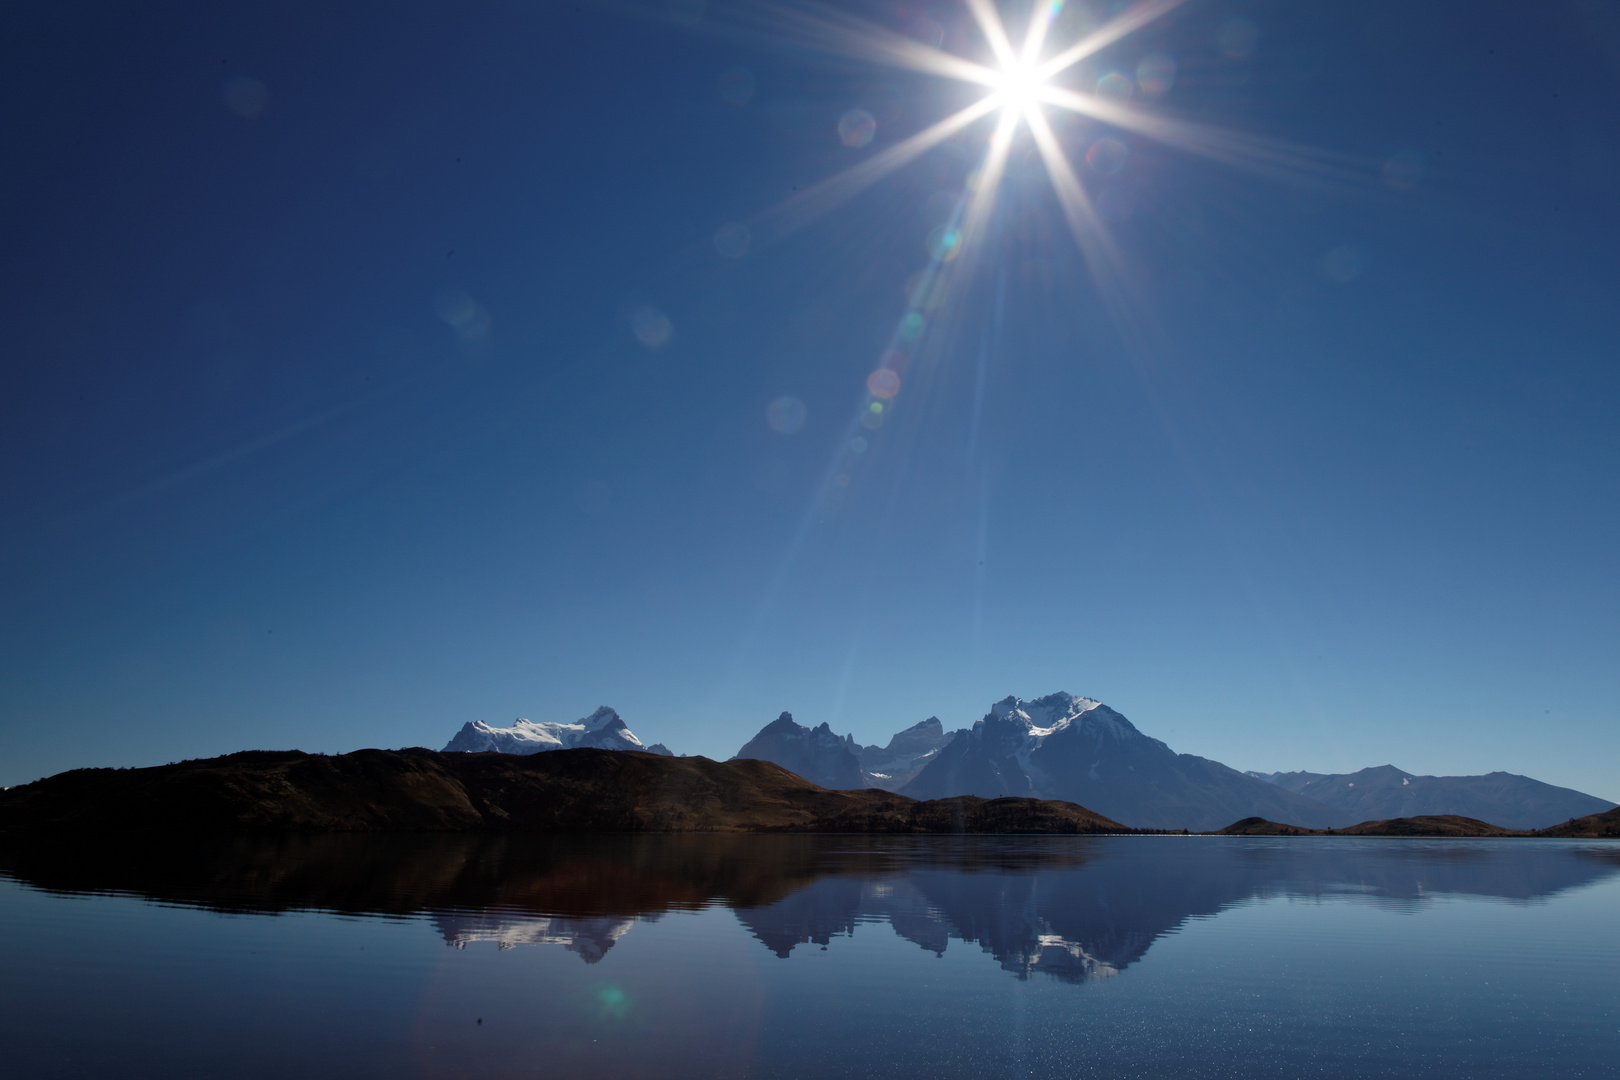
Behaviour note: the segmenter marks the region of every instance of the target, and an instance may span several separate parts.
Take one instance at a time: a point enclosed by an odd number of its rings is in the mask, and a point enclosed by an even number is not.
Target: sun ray
[[[818,7],[810,10],[795,9],[772,3],[754,3],[729,14],[727,28],[746,27],[750,36],[853,59],[871,61],[924,74],[952,78],[979,85],[992,85],[996,74],[989,68],[847,14]]]
[[[1040,65],[1037,72],[1040,79],[1048,79],[1182,5],[1187,0],[1147,0],[1133,8],[1129,9],[1078,42]]]
[[[1037,90],[1041,101],[1147,136],[1166,145],[1222,163],[1282,177],[1300,178],[1308,176],[1349,182],[1367,173],[1363,163],[1346,155],[1331,155],[1321,150],[1173,118],[1116,101],[1047,84]]]
[[[800,227],[856,194],[861,190],[905,165],[933,147],[996,109],[999,103],[992,95],[973,104],[865,160],[794,195],[756,219],[762,233],[781,235]]]
[[[1034,5],[1019,62],[1026,67],[1033,66],[1038,58],[1051,24],[1064,5],[1064,0],[1036,0]]]
[[[967,5],[996,58],[999,64],[1004,68],[1011,68],[1017,65],[1017,57],[998,12],[991,0],[966,0]]]
[[[989,221],[1003,176],[1018,118],[1015,111],[1004,110],[993,133],[965,212],[960,231],[961,244],[971,257],[975,254]]]
[[[1025,117],[1065,218],[1099,288],[1114,307],[1118,305],[1119,296],[1117,284],[1122,278],[1119,253],[1045,118],[1037,108],[1029,108]]]

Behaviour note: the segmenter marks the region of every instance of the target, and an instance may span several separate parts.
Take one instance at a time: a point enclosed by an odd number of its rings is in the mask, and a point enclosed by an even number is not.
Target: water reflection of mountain
[[[1075,982],[1116,974],[1141,958],[1156,940],[1190,919],[1268,897],[1343,898],[1402,907],[1453,894],[1527,904],[1620,872],[1620,847],[1554,841],[1123,837],[895,837],[711,835],[582,837],[324,836],[202,839],[110,847],[17,847],[0,852],[0,871],[30,886],[58,892],[116,892],[227,911],[331,910],[354,914],[428,915],[448,944],[560,944],[594,964],[640,919],[716,905],[731,907],[744,927],[780,957],[804,943],[827,945],[863,925],[882,924],[923,949],[942,954],[953,941],[978,946],[1019,978],[1040,972]]]
[[[1040,971],[1071,982],[1114,975],[1142,957],[1155,940],[1189,920],[1250,900],[1281,896],[1327,899],[1342,896],[1402,907],[1450,894],[1526,903],[1620,872],[1615,852],[1542,843],[1332,841],[1302,844],[1284,841],[1230,847],[1208,838],[1091,838],[1063,845],[1071,857],[1002,868],[961,870],[931,865],[874,875],[819,879],[772,905],[740,908],[739,920],[781,958],[803,943],[827,944],[863,923],[887,922],[900,937],[940,954],[952,939],[979,946],[1020,978]]]
[[[493,942],[503,951],[521,945],[557,944],[579,955],[588,963],[598,963],[618,940],[634,926],[636,919],[611,917],[577,918],[516,915],[504,913],[457,913],[438,913],[431,920],[449,945],[459,949],[478,942]],[[658,915],[646,915],[645,919],[656,919]]]

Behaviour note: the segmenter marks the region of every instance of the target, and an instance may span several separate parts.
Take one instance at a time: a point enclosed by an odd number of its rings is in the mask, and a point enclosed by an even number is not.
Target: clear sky
[[[941,54],[998,66],[968,6],[953,0],[864,0],[831,8],[723,3],[59,4],[16,1],[0,10],[4,517],[0,538],[0,784],[87,765],[141,765],[252,748],[440,747],[465,721],[573,720],[609,703],[645,741],[723,758],[782,710],[872,742],[931,715],[965,727],[999,697],[1065,690],[1102,699],[1172,746],[1244,769],[1343,771],[1389,762],[1421,774],[1510,770],[1620,800],[1620,370],[1620,9],[1600,4],[1188,2],[1051,76],[1094,113],[1037,107],[1073,179],[1055,186],[1027,120],[1010,129],[1001,179],[988,166],[999,106],[890,171],[906,140],[994,91],[935,71]],[[1121,5],[1067,4],[1049,29],[1047,57],[1105,25]],[[1018,48],[1030,7],[1000,7]]]

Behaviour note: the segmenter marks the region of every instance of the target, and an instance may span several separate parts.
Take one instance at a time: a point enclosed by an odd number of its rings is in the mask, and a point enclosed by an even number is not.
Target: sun
[[[1042,98],[1046,80],[1038,65],[1018,59],[1004,64],[996,73],[992,85],[997,99],[1006,112],[1021,116],[1038,105]]]

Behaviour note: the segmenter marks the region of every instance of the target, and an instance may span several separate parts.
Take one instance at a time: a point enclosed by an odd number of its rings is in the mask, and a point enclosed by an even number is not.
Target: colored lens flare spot
[[[1161,53],[1149,53],[1141,58],[1136,67],[1136,86],[1144,96],[1157,98],[1167,94],[1174,84],[1177,71],[1176,61],[1171,56]]]
[[[902,321],[900,329],[900,334],[903,340],[909,343],[915,342],[920,337],[925,325],[925,319],[919,312],[909,312]]]
[[[1132,97],[1135,87],[1133,80],[1124,74],[1117,72],[1110,72],[1099,79],[1096,85],[1096,93],[1099,97],[1116,100],[1127,100]]]
[[[667,344],[673,335],[673,326],[666,314],[657,308],[648,306],[637,309],[631,316],[630,324],[633,335],[646,347],[656,350]]]
[[[909,358],[906,353],[898,349],[890,349],[885,352],[880,360],[880,368],[887,369],[898,375],[904,375],[909,365]]]
[[[603,1016],[621,1020],[630,1009],[630,997],[621,989],[614,986],[607,986],[597,991],[596,998]]]
[[[766,416],[768,427],[781,434],[793,434],[804,428],[807,418],[807,411],[803,402],[792,396],[784,395],[772,401],[767,407]]]
[[[1104,138],[1093,143],[1085,154],[1085,160],[1088,167],[1102,175],[1114,175],[1120,172],[1125,165],[1128,154],[1128,147],[1118,139]]]
[[[899,392],[901,379],[895,371],[885,368],[879,368],[871,373],[866,380],[867,389],[875,397],[885,400],[891,399]]]
[[[877,124],[875,118],[864,109],[854,108],[843,114],[839,121],[837,130],[841,142],[848,148],[861,148],[870,144],[875,134]]]
[[[959,252],[961,244],[961,235],[959,231],[946,225],[941,225],[930,231],[927,240],[927,247],[931,258],[943,262],[949,261],[955,258]]]

